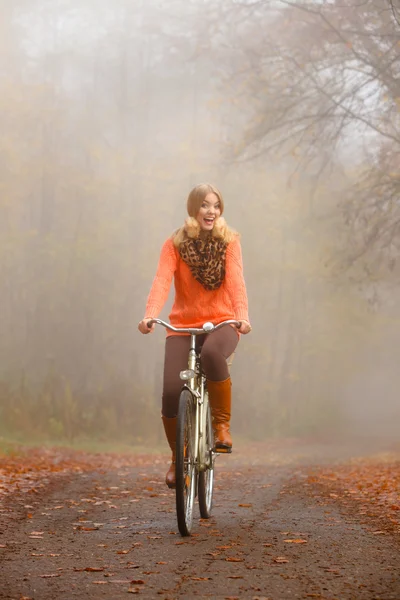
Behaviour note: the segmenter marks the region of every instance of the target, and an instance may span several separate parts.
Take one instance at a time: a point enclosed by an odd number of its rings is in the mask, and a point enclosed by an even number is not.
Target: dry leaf
[[[243,559],[238,557],[228,557],[224,559],[227,561],[230,562],[243,562]]]
[[[290,561],[284,557],[277,557],[273,559],[275,561],[273,562],[280,563],[287,563]]]

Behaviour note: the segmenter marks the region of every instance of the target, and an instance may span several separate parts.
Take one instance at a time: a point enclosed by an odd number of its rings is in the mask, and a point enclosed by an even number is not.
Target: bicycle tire
[[[176,452],[176,508],[178,527],[179,531],[182,536],[189,536],[191,532],[193,517],[193,511],[197,479],[197,470],[195,462],[195,430],[194,401],[191,393],[187,390],[182,390],[180,396],[177,423]]]
[[[198,499],[201,518],[207,519],[211,517],[213,497],[214,475],[214,459],[213,454],[214,438],[211,415],[210,407],[208,404],[207,408],[207,412],[205,432],[205,452],[209,454],[209,466],[206,470],[199,473],[198,482]]]

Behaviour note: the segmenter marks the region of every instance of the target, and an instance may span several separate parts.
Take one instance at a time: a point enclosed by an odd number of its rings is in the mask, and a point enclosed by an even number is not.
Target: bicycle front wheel
[[[205,425],[204,453],[205,452],[204,462],[207,468],[199,473],[198,488],[198,498],[201,518],[207,519],[211,517],[211,513],[213,496],[214,472],[214,454],[213,456],[214,438],[210,408],[207,402]]]
[[[180,397],[177,424],[176,451],[176,507],[178,526],[179,531],[183,537],[190,535],[193,519],[193,509],[195,496],[197,472],[195,461],[195,407],[193,398],[191,394],[188,390],[182,390]]]

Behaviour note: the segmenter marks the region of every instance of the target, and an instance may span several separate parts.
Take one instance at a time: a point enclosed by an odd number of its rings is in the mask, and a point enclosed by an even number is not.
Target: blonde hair
[[[173,234],[173,242],[177,248],[187,237],[191,238],[195,238],[199,236],[201,231],[200,225],[196,218],[205,199],[208,194],[212,193],[216,195],[220,204],[221,216],[224,210],[224,201],[221,193],[214,185],[207,183],[196,185],[190,192],[187,199],[187,211],[189,216],[186,220],[184,225]],[[215,222],[212,232],[213,236],[223,240],[227,243],[231,242],[234,238],[238,236],[238,233],[229,227],[224,219],[220,216]]]

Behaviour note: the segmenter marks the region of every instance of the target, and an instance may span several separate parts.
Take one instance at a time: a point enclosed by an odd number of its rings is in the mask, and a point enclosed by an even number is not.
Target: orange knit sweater
[[[169,318],[171,324],[176,327],[201,327],[205,322],[210,321],[216,324],[225,320],[232,319],[249,321],[247,296],[243,273],[241,247],[238,237],[229,243],[226,252],[225,278],[221,286],[216,290],[206,290],[193,276],[188,265],[181,258],[178,250],[174,245],[171,237],[163,245],[156,274],[148,297],[145,314],[146,317],[157,318],[167,299],[171,283],[174,277],[175,291],[175,300]],[[176,335],[173,331],[167,335]]]

